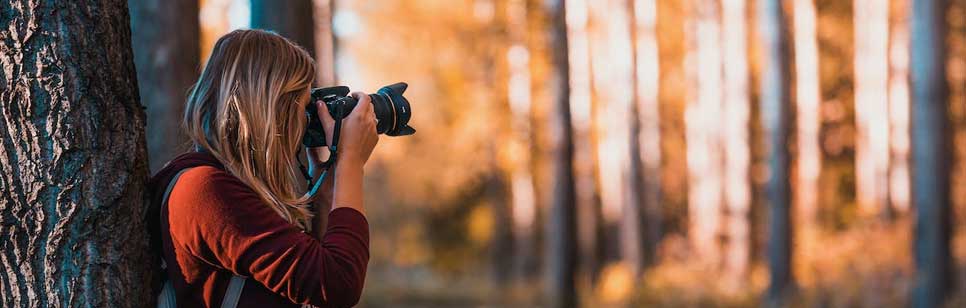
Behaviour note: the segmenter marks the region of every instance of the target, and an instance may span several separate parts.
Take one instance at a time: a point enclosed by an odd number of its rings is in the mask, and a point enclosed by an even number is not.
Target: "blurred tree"
[[[252,28],[269,30],[274,31],[298,44],[314,55],[315,51],[315,34],[316,24],[313,20],[313,12],[314,8],[312,0],[250,0],[251,19],[249,24]]]
[[[550,93],[548,103],[552,104],[552,146],[553,150],[552,165],[552,180],[553,194],[546,226],[547,245],[546,258],[546,298],[550,307],[577,307],[577,292],[575,284],[575,277],[577,262],[574,172],[573,161],[573,134],[569,99],[570,93],[569,83],[570,79],[566,17],[566,9],[563,0],[541,1],[539,8],[539,19],[543,21],[543,29],[547,45],[550,49],[551,67],[548,73]]]
[[[148,168],[144,133],[145,115],[139,102],[127,4],[121,0],[98,1],[11,1],[3,5],[0,58],[3,68],[0,98],[0,141],[0,225],[0,307],[144,307],[153,305],[152,288],[155,274],[145,226],[143,198]]]
[[[584,0],[567,0],[568,43],[570,62],[570,101],[574,134],[574,162],[579,250],[579,258],[582,270],[591,286],[596,283],[605,261],[605,234],[599,194],[597,176],[599,169],[598,158],[594,150],[598,145],[593,120],[593,86],[591,45],[588,33],[588,3]]]
[[[535,246],[535,217],[536,207],[533,178],[530,166],[532,160],[528,143],[532,138],[530,118],[531,103],[530,52],[526,44],[528,36],[526,0],[509,0],[504,7],[506,21],[508,46],[504,54],[507,65],[507,77],[505,86],[507,97],[509,116],[509,122],[506,128],[506,138],[502,148],[505,152],[511,193],[509,202],[512,220],[513,252],[513,269],[516,278],[525,278],[527,269],[537,253]]]
[[[687,149],[686,155],[688,170],[688,238],[698,260],[708,266],[717,267],[721,260],[721,253],[719,244],[723,199],[723,147],[721,137],[722,94],[721,19],[721,9],[720,2],[716,0],[695,0],[690,2],[691,17],[688,28],[690,33],[688,37],[690,58],[687,62],[689,78],[693,89],[688,95],[688,104],[685,114]]]
[[[855,163],[856,169],[857,202],[863,214],[883,214],[887,212],[888,200],[889,144],[888,71],[888,25],[889,7],[887,1],[875,0],[857,0],[854,1],[855,73],[855,98],[856,148]]]
[[[910,21],[911,39],[910,48],[911,62],[910,71],[912,95],[911,120],[913,179],[912,197],[916,212],[914,251],[916,272],[912,294],[912,307],[941,307],[949,290],[953,270],[950,252],[951,221],[950,214],[950,170],[949,121],[947,117],[948,103],[948,90],[946,80],[945,24],[946,0],[912,0],[912,13]]]
[[[813,0],[794,0],[793,13],[793,19],[795,66],[795,73],[797,130],[796,134],[798,150],[796,188],[794,192],[796,224],[803,232],[799,232],[800,236],[811,231],[816,219],[818,192],[818,183],[822,162],[822,154],[819,140],[821,91],[819,82],[819,59],[816,29],[817,25],[817,18]]]
[[[146,0],[142,1],[129,1],[133,47],[142,103],[147,107],[147,134],[150,169],[152,173],[158,170],[171,159],[186,149],[187,137],[181,129],[181,121],[187,91],[198,75],[200,58],[199,41],[199,5],[197,0],[177,0],[173,1]]]
[[[764,129],[765,146],[768,154],[768,177],[766,186],[767,204],[770,210],[768,224],[768,262],[770,277],[770,284],[766,295],[767,305],[777,307],[787,306],[788,297],[794,286],[791,268],[791,239],[789,171],[789,155],[787,147],[789,142],[790,98],[790,60],[788,54],[788,35],[785,14],[780,0],[759,0],[757,4],[758,8],[758,32],[761,37],[762,75],[760,79],[760,102],[762,125]]]
[[[333,17],[335,10],[334,4],[335,0],[313,0],[315,30],[314,32],[315,52],[314,56],[317,64],[317,73],[316,84],[324,87],[337,85],[337,78],[335,70],[335,55],[337,44],[333,29]]]
[[[635,273],[640,275],[640,271],[645,265],[656,263],[656,253],[661,234],[662,223],[660,205],[660,168],[661,150],[660,145],[659,88],[659,60],[656,28],[657,20],[656,4],[654,0],[628,0],[629,8],[633,57],[634,100],[629,111],[631,131],[630,140],[631,159],[632,170],[638,170],[631,177],[631,182],[638,195],[636,200],[631,201],[636,204],[637,213],[628,222],[638,226],[625,228],[627,231],[635,230],[641,235],[638,239],[640,255],[636,261]]]
[[[898,213],[905,213],[909,208],[910,201],[909,138],[909,61],[909,47],[908,0],[894,0],[890,2],[891,6],[889,38],[889,80],[888,91],[889,103],[890,141],[889,192],[890,210]]]
[[[744,289],[745,283],[750,266],[751,240],[751,228],[750,215],[751,199],[749,127],[750,111],[749,77],[746,5],[745,0],[722,0],[722,37],[723,93],[724,104],[721,116],[724,125],[722,132],[724,155],[723,185],[725,202],[724,232],[727,243],[723,257],[725,274],[729,280],[726,284],[731,292],[738,292]]]

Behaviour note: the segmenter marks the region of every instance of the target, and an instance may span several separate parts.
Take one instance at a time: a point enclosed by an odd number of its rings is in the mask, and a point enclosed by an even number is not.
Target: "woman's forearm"
[[[311,222],[312,226],[312,231],[310,234],[316,239],[321,241],[327,226],[328,214],[332,206],[334,174],[330,173],[325,181],[320,188],[318,192],[319,196],[313,203],[314,212],[313,213],[314,216]],[[320,164],[312,164],[310,161],[309,173],[312,178],[318,180],[324,170],[315,166],[322,165]]]
[[[346,160],[338,162],[335,172],[334,193],[332,205],[332,210],[342,207],[349,207],[355,209],[365,215],[363,195],[363,188],[364,164],[362,163],[350,160]]]

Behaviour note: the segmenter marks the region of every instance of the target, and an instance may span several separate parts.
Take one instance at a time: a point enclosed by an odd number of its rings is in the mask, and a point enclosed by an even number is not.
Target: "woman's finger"
[[[324,123],[329,123],[334,122],[334,119],[329,112],[327,107],[323,101],[319,100],[315,102],[317,111],[319,117],[323,122]]]
[[[350,95],[355,98],[358,102],[353,111],[354,113],[356,109],[360,109],[361,112],[366,113],[372,113],[372,109],[371,102],[369,95],[363,92],[354,92]]]

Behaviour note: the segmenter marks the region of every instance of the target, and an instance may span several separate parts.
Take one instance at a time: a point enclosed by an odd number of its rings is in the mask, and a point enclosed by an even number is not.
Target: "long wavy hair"
[[[313,200],[305,195],[301,175],[295,158],[306,123],[304,113],[315,74],[315,63],[305,50],[280,35],[262,30],[237,30],[223,36],[218,40],[200,77],[188,95],[183,122],[184,129],[196,147],[211,154],[224,164],[227,170],[254,190],[272,209],[289,222],[305,230],[309,230],[312,214],[307,207]]]

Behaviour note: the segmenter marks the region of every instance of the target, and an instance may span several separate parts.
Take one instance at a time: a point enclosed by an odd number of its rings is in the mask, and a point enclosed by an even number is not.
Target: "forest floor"
[[[793,258],[797,287],[793,307],[906,307],[908,302],[908,291],[912,282],[911,225],[907,218],[890,223],[875,223],[833,233],[817,234],[795,245],[797,253]],[[626,270],[619,265],[606,266],[595,289],[583,287],[580,295],[583,307],[759,307],[761,297],[768,281],[767,270],[759,255],[756,259],[744,286],[725,285],[720,274],[713,266],[702,265],[689,259],[676,248],[662,254],[662,262],[647,271],[639,284],[635,284]],[[382,274],[370,275],[361,307],[539,307],[539,283],[517,283],[511,287],[498,288],[484,275],[472,275],[454,280],[440,280],[427,272],[403,277],[389,277]],[[966,230],[957,230],[953,240],[954,257],[956,262],[955,287],[948,307],[966,307]],[[681,246],[682,239],[670,239],[671,246]]]

